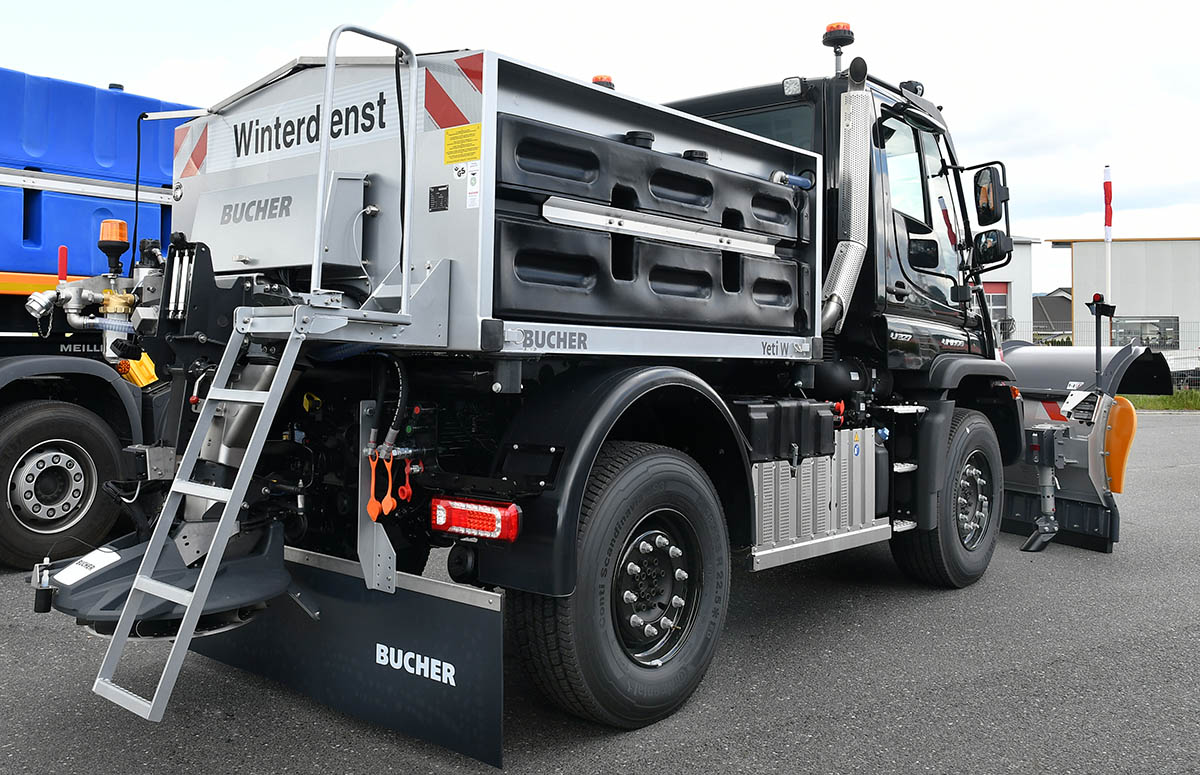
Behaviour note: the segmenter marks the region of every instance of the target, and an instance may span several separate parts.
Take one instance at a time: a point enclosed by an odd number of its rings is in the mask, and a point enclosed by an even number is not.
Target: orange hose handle
[[[393,482],[392,468],[393,460],[390,454],[384,461],[384,465],[387,472],[388,482],[386,494],[381,503],[382,511],[384,515],[390,514],[398,505],[397,500],[392,496]]]
[[[367,503],[366,509],[369,516],[373,522],[377,520],[381,512],[381,503],[376,497],[375,493],[376,485],[376,466],[379,460],[379,456],[376,450],[372,450],[368,455],[370,467],[370,496]]]

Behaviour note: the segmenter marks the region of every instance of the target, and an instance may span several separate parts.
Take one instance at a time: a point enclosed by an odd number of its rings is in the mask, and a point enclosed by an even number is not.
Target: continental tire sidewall
[[[714,653],[726,612],[729,584],[729,556],[727,536],[719,501],[710,481],[694,462],[673,451],[658,451],[635,459],[618,474],[597,502],[580,541],[578,579],[573,610],[579,659],[591,693],[616,726],[638,727],[669,715],[687,699],[702,679]],[[620,583],[621,550],[644,515],[661,508],[675,509],[689,519],[703,556],[703,582],[696,617],[680,651],[658,669],[636,664],[621,648],[612,613],[613,586]]]
[[[95,413],[74,405],[56,401],[33,401],[11,407],[0,416],[0,564],[27,568],[48,554],[56,558],[86,553],[89,545],[103,543],[119,514],[118,506],[99,489],[105,482],[118,477],[120,449],[113,430]],[[36,533],[22,525],[13,511],[9,499],[9,480],[22,455],[34,445],[53,439],[65,439],[81,447],[91,459],[96,471],[95,494],[85,516],[72,526],[58,533]]]
[[[992,425],[983,414],[971,411],[958,426],[949,442],[946,477],[938,502],[939,541],[948,575],[955,586],[966,586],[979,579],[986,570],[996,546],[1003,514],[1003,466],[998,442]],[[983,537],[974,550],[968,550],[959,538],[957,519],[957,484],[966,460],[974,450],[981,450],[988,462],[994,482],[994,502],[991,507],[991,516]]]

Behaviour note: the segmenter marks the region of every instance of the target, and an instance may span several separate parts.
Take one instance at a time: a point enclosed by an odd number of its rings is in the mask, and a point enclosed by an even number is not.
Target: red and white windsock
[[[1105,209],[1105,242],[1111,242],[1112,236],[1111,228],[1112,226],[1112,186],[1110,168],[1107,164],[1104,168],[1104,180],[1103,185]]]

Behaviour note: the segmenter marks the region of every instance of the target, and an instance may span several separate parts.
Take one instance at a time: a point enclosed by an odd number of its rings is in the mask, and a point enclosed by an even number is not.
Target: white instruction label
[[[479,209],[480,203],[481,183],[480,162],[476,160],[467,162],[467,200],[466,205],[468,209]]]
[[[57,573],[53,578],[54,582],[62,586],[69,586],[106,567],[120,560],[120,554],[110,549],[101,547],[78,559],[73,563]]]

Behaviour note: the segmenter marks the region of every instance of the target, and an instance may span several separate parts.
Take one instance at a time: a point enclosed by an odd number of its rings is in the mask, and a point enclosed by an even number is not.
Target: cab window
[[[712,117],[713,121],[760,136],[810,151],[815,150],[814,134],[815,130],[814,120],[815,114],[814,106],[806,102],[736,114]]]
[[[940,265],[937,271],[956,276],[959,262],[957,243],[963,236],[962,225],[958,216],[957,202],[950,179],[950,172],[946,167],[939,146],[939,141],[931,133],[919,132],[922,147],[923,163],[928,184],[929,201],[932,218],[931,225],[939,245]]]
[[[933,240],[937,244],[938,266],[921,271],[910,265],[906,256],[901,256],[903,273],[922,295],[941,304],[949,304],[950,288],[955,282],[948,278],[958,276],[959,259],[957,245],[963,233],[950,172],[944,163],[940,141],[934,134],[918,130],[896,117],[888,117],[880,124],[887,167],[888,188],[893,211],[904,215],[903,221],[896,224],[896,229],[905,229],[909,239]]]
[[[887,118],[882,125],[888,172],[888,186],[893,209],[923,223],[927,222],[926,199],[915,130],[896,118]]]

